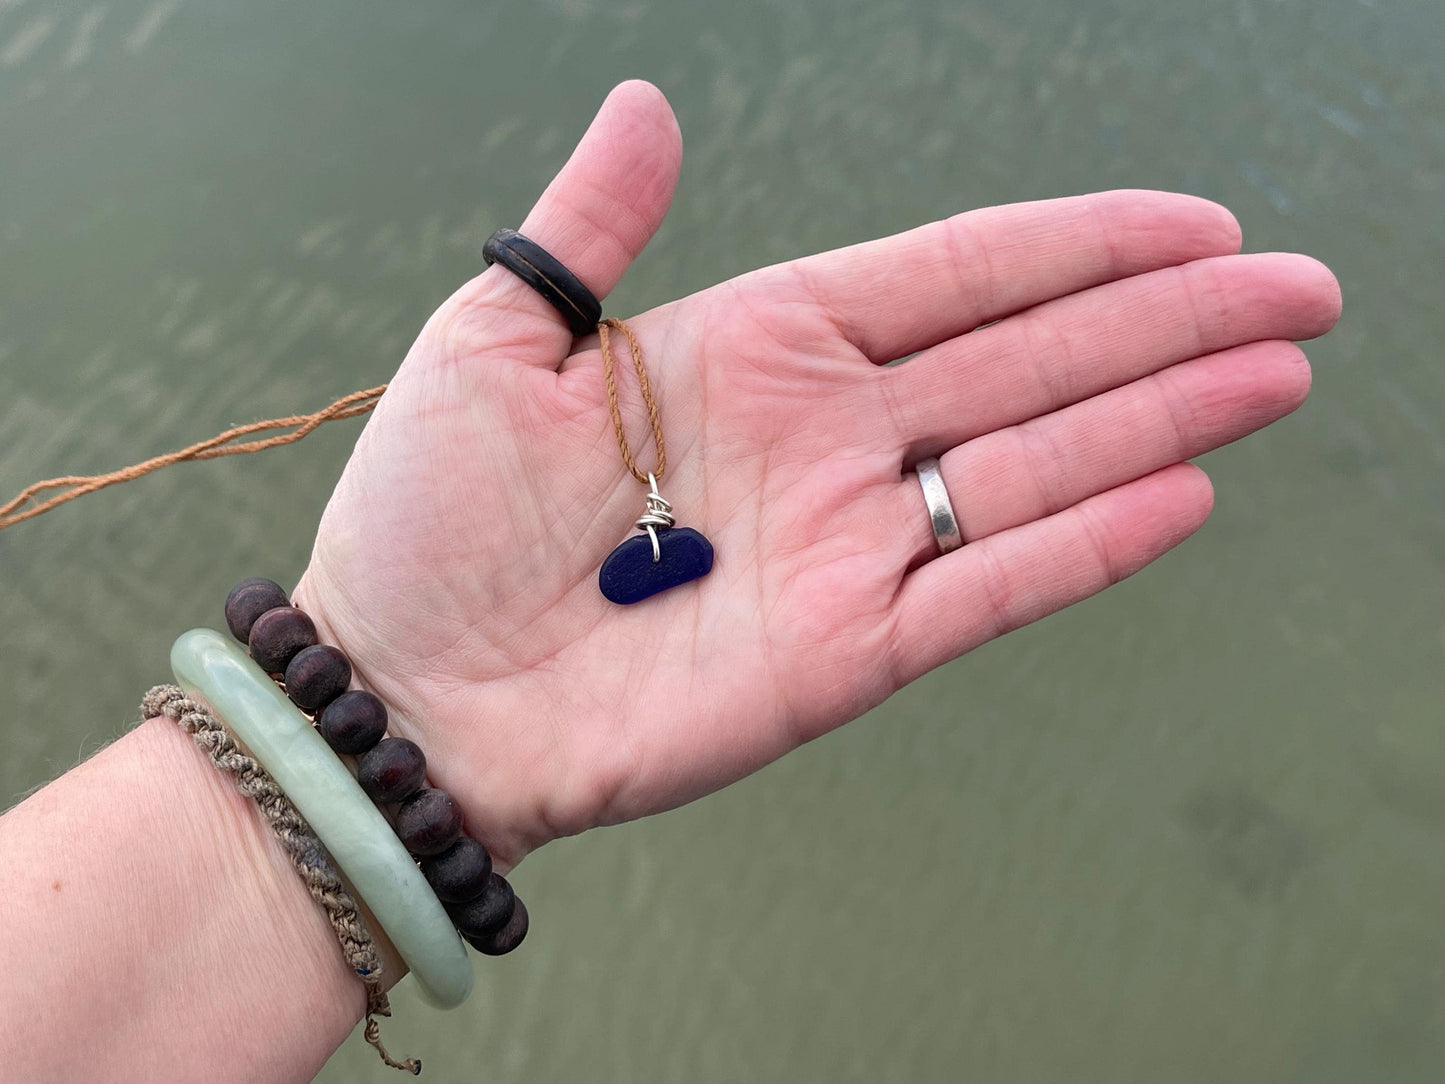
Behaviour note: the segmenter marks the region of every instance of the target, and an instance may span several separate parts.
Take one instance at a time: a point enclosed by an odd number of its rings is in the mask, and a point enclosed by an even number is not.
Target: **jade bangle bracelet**
[[[236,642],[211,629],[193,629],[181,635],[172,647],[171,664],[177,683],[193,698],[205,702],[274,779],[325,846],[344,877],[373,914],[410,969],[427,999],[443,1009],[460,1005],[470,993],[474,977],[466,949],[446,911],[384,816],[301,711]]]

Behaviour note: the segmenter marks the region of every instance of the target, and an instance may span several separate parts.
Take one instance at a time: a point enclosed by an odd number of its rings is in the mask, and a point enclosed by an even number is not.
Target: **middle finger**
[[[914,456],[933,455],[985,433],[1054,411],[1184,360],[1253,341],[1310,339],[1331,327],[1338,313],[1338,290],[1328,269],[1309,257],[1279,253],[1211,258],[1114,282],[1052,301],[929,349],[902,364],[875,371],[898,441]]]

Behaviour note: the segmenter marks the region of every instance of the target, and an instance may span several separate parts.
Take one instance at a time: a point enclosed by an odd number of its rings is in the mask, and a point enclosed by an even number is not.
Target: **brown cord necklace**
[[[713,549],[708,539],[694,528],[677,528],[671,505],[657,489],[668,465],[659,408],[643,363],[641,347],[634,333],[623,321],[610,317],[598,323],[609,410],[621,457],[630,473],[649,488],[643,513],[634,525],[646,535],[627,539],[606,558],[599,573],[599,587],[606,598],[620,604],[629,604],[706,575],[713,565]],[[387,387],[383,385],[352,393],[311,414],[285,417],[241,425],[182,449],[117,470],[90,476],[69,475],[34,483],[0,506],[0,530],[37,516],[84,494],[141,477],[174,463],[245,454],[297,441],[327,422],[362,415],[372,410]],[[610,331],[618,330],[626,337],[657,452],[654,470],[644,472],[638,465],[626,436],[618,398]],[[290,430],[273,436],[243,441],[239,440],[274,430]]]
[[[641,346],[633,331],[621,320],[601,317],[601,303],[575,274],[538,244],[511,229],[499,229],[485,243],[482,254],[487,264],[498,264],[520,278],[558,312],[575,338],[596,330],[599,335],[609,412],[621,457],[631,475],[648,486],[643,512],[634,525],[646,535],[625,540],[605,558],[598,573],[601,593],[614,604],[631,604],[709,574],[715,553],[707,538],[694,528],[677,528],[671,505],[657,489],[666,469],[666,452],[658,405],[643,362]],[[316,414],[291,417],[237,427],[189,447],[114,472],[92,476],[66,476],[34,484],[0,507],[0,530],[87,493],[133,479],[176,462],[245,453],[299,440],[324,422],[364,414],[373,408],[385,389],[384,385],[347,395]],[[611,339],[612,330],[620,331],[627,341],[658,457],[654,470],[643,473],[629,445],[619,405]],[[289,433],[238,443],[238,438],[274,429],[291,429]],[[54,489],[63,491],[40,499]]]
[[[631,329],[621,320],[606,317],[597,324],[610,415],[621,458],[631,474],[649,487],[642,516],[634,524],[647,535],[626,539],[607,556],[599,571],[599,588],[606,599],[619,604],[630,604],[707,575],[713,566],[714,550],[708,539],[692,527],[677,528],[671,505],[659,492],[658,483],[666,470],[666,452],[659,411],[642,358],[641,346]],[[657,452],[657,464],[652,471],[644,472],[638,466],[626,436],[618,400],[610,331],[616,329],[626,337]]]

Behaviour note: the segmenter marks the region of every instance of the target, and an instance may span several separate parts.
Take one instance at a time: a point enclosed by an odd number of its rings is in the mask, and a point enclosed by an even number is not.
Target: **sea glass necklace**
[[[667,469],[666,452],[659,411],[645,368],[640,345],[632,330],[621,320],[606,317],[597,324],[610,415],[621,457],[629,472],[648,488],[643,512],[634,525],[645,534],[624,539],[605,559],[599,571],[599,587],[604,597],[617,604],[632,604],[707,575],[713,566],[714,550],[707,537],[691,527],[676,528],[671,504],[659,493],[658,484]],[[626,337],[657,452],[656,467],[646,473],[638,466],[627,439],[619,404],[610,333],[615,329]]]

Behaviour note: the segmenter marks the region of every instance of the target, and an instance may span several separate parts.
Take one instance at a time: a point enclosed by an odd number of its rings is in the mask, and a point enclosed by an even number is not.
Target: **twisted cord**
[[[660,413],[643,362],[640,344],[629,326],[617,318],[606,318],[599,322],[598,329],[609,410],[616,438],[624,464],[638,481],[649,485],[649,475],[639,469],[627,439],[619,407],[609,329],[620,330],[627,339],[632,360],[639,380],[641,395],[646,408],[658,455],[657,465],[651,473],[654,478],[662,479],[666,468],[666,452],[660,421]]]
[[[372,411],[387,388],[385,384],[349,393],[316,412],[254,422],[235,427],[184,448],[112,471],[93,475],[65,475],[32,483],[0,507],[0,530],[31,519],[83,495],[141,477],[175,463],[246,454],[296,442],[327,422],[360,416]],[[639,468],[625,434],[618,397],[609,329],[619,329],[626,337],[659,457],[651,476],[661,480],[666,470],[666,453],[658,406],[643,363],[641,347],[631,328],[619,319],[607,318],[598,323],[609,411],[620,452],[627,468],[640,482],[649,483],[649,475]],[[242,437],[279,429],[291,430],[268,437],[236,443]],[[41,500],[42,495],[55,490],[61,491]]]
[[[359,416],[373,410],[388,385],[352,392],[314,413],[260,421],[238,426],[174,452],[164,454],[118,470],[90,476],[63,476],[33,483],[0,507],[0,530],[24,521],[85,494],[140,477],[174,463],[250,453],[298,441],[326,422]],[[274,429],[289,429],[293,431],[255,440],[234,443],[238,438]],[[27,507],[23,507],[44,493],[57,488],[64,491]]]
[[[205,706],[191,700],[175,685],[158,685],[149,690],[141,703],[142,715],[147,719],[163,716],[179,724],[208,755],[216,767],[232,776],[239,791],[256,803],[315,901],[321,906],[335,930],[345,961],[363,982],[367,996],[364,1036],[388,1066],[417,1074],[422,1070],[419,1059],[394,1060],[381,1043],[377,1016],[392,1016],[388,998],[380,984],[383,967],[377,948],[360,914],[355,899],[341,879],[323,845],[275,781],[257,761],[242,752],[231,735]]]

